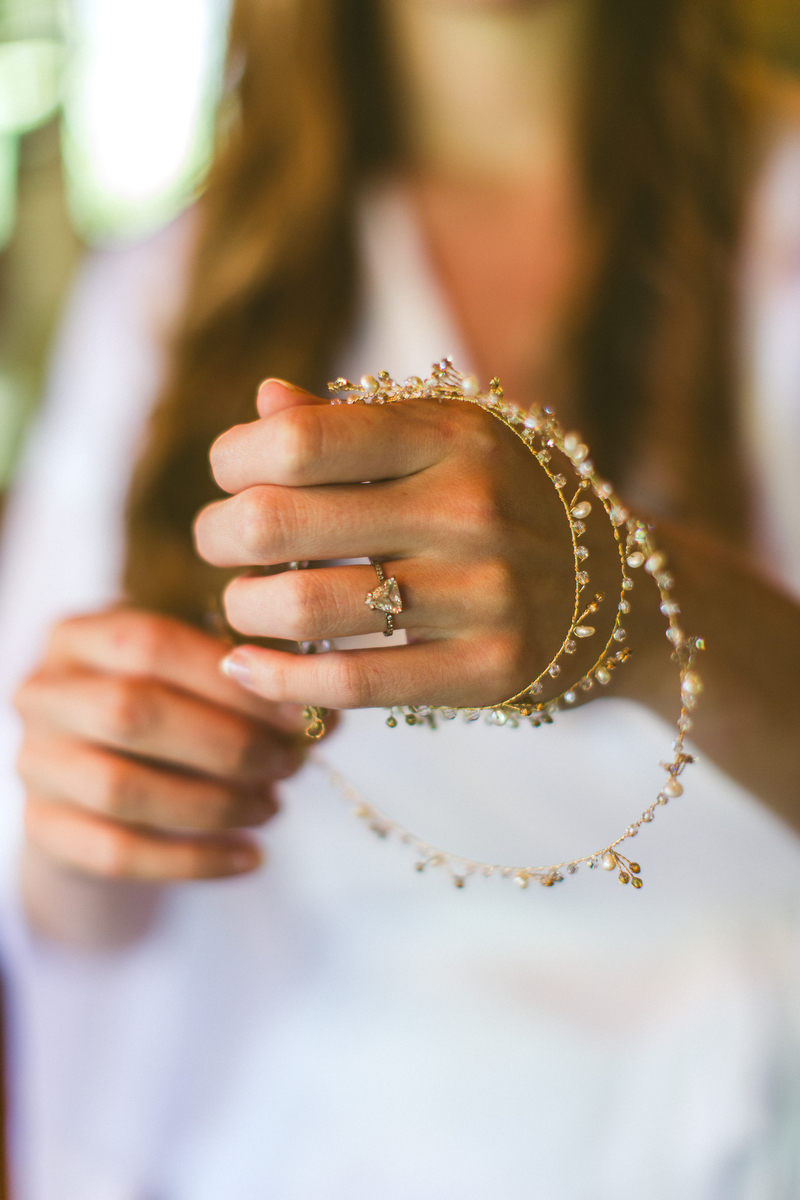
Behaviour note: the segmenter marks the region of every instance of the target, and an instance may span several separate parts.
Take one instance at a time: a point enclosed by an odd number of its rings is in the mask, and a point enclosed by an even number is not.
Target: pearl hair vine
[[[384,371],[376,377],[365,375],[357,385],[341,378],[330,384],[334,404],[391,404],[415,400],[456,401],[478,405],[510,430],[521,440],[555,488],[568,522],[574,563],[575,583],[572,615],[566,634],[550,663],[525,689],[500,704],[470,708],[430,705],[393,705],[385,723],[393,729],[400,721],[435,728],[438,720],[452,721],[460,712],[468,722],[484,717],[490,725],[516,727],[524,723],[535,727],[547,726],[597,685],[608,686],[613,672],[630,657],[623,620],[630,611],[634,574],[641,570],[652,578],[660,596],[660,612],[666,619],[666,635],[679,676],[680,708],[671,759],[660,763],[667,776],[652,803],[613,841],[598,850],[550,865],[505,865],[466,858],[435,847],[376,809],[314,749],[311,760],[325,772],[329,783],[380,838],[393,837],[415,850],[417,871],[441,866],[460,889],[470,876],[511,878],[523,890],[533,881],[549,888],[577,871],[580,864],[617,872],[620,883],[642,887],[640,866],[620,848],[655,818],[657,809],[683,793],[681,777],[686,766],[695,760],[684,745],[703,684],[694,667],[697,654],[705,648],[702,637],[687,637],[679,623],[680,606],[674,596],[674,581],[664,556],[655,543],[653,526],[629,512],[610,484],[597,475],[587,446],[576,432],[564,432],[551,406],[527,411],[506,401],[498,379],[492,379],[488,393],[483,393],[475,376],[461,376],[448,357],[435,364],[428,379],[412,376],[400,385]],[[547,682],[558,678],[579,644],[597,635],[595,619],[605,597],[597,592],[589,602],[588,548],[582,542],[593,507],[592,494],[611,527],[620,564],[620,587],[614,619],[604,644],[593,665],[554,697],[544,697]],[[316,742],[325,733],[325,709],[306,707],[307,736]],[[568,474],[575,480],[568,488]]]

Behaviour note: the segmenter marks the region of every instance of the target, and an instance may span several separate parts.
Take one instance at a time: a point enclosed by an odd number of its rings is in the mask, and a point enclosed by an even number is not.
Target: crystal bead
[[[581,521],[573,521],[572,527],[576,536],[581,536],[585,531],[585,524]]]
[[[523,424],[526,429],[536,431],[542,423],[541,417],[531,415],[524,419]]]
[[[564,649],[567,654],[574,654],[577,649],[577,643],[569,639],[565,644]]]
[[[578,625],[573,630],[574,635],[579,638],[587,638],[593,636],[595,633],[595,628],[588,625]]]
[[[464,714],[466,721],[471,722],[478,720],[480,716],[480,709],[472,709],[470,710],[466,710]]]
[[[391,728],[395,728],[397,725],[397,720],[393,715],[388,717],[386,721],[386,725]]]
[[[634,588],[634,583],[632,579],[625,578],[622,583],[622,588],[625,590],[630,590]]]
[[[628,555],[626,560],[628,565],[632,568],[637,568],[643,565],[645,558],[641,552],[636,551]]]
[[[665,636],[676,645],[682,641],[684,637],[683,631],[678,626],[668,628],[665,632]]]
[[[576,572],[576,580],[578,584],[583,587],[589,584],[590,578],[588,573],[584,571]]]
[[[619,882],[622,884],[628,884],[630,881],[630,875],[624,871],[620,871],[619,877]]]
[[[601,685],[607,685],[611,679],[611,674],[605,667],[599,667],[595,672],[595,677]]]
[[[571,690],[564,693],[564,701],[568,704],[572,704],[576,701],[577,697],[576,693]]]
[[[457,712],[455,709],[446,707],[439,710],[443,719],[450,721],[456,718]]]
[[[454,876],[453,879],[455,887],[460,889],[465,887],[465,881],[464,877],[460,876]]]
[[[585,560],[589,555],[589,550],[585,546],[581,545],[576,548],[576,555],[579,560]]]
[[[549,671],[550,676],[554,678],[560,674],[561,668],[559,664],[555,663],[550,666]]]
[[[537,681],[531,688],[532,693],[536,695],[540,695],[544,689],[543,688],[543,684]]]
[[[636,836],[638,833],[638,828],[634,825],[629,825],[626,830],[627,836],[632,837]]]
[[[559,490],[565,487],[567,482],[566,478],[563,474],[559,474],[554,476],[552,481],[554,486]]]
[[[623,613],[629,613],[631,609],[631,605],[628,601],[623,599],[620,602],[618,606],[619,611]]]
[[[587,501],[580,501],[571,510],[572,517],[577,520],[582,520],[587,517],[591,512],[591,504]]]
[[[647,810],[647,811],[643,813],[641,818],[643,822],[648,823],[652,822],[654,818],[654,814],[651,810]]]
[[[619,628],[614,631],[613,636],[614,640],[619,641],[624,641],[627,636],[627,631],[623,628]]]
[[[677,724],[680,731],[686,732],[692,728],[692,718],[686,715],[681,715],[679,718]]]
[[[577,864],[573,863],[569,863],[566,868],[568,874],[573,875],[577,872],[578,868]]]
[[[623,507],[612,507],[610,514],[610,519],[615,526],[621,526],[628,518],[629,514],[628,510]]]
[[[582,691],[588,691],[593,687],[593,682],[590,678],[586,677],[581,680],[579,685]]]
[[[423,386],[423,382],[421,378],[417,376],[409,376],[405,382],[405,387],[414,389],[418,389]]]
[[[643,885],[641,878],[637,877],[633,877],[631,881],[634,888],[641,888]]]

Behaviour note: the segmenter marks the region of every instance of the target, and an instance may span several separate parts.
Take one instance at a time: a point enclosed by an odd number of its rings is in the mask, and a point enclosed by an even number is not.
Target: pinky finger
[[[240,834],[198,835],[174,834],[128,826],[83,810],[70,804],[52,801],[32,796],[26,805],[26,834],[31,845],[61,865],[83,873],[103,878],[158,883],[182,880],[217,878],[245,873],[255,869],[261,864],[263,856],[260,849],[250,838]]]

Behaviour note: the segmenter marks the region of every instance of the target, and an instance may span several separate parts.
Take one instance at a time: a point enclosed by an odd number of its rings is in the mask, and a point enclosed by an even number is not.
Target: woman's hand
[[[334,652],[306,657],[255,647],[239,647],[227,662],[231,675],[273,701],[296,701],[336,708],[422,702],[468,706],[501,702],[522,690],[550,661],[569,628],[574,594],[574,569],[566,515],[554,489],[519,438],[479,407],[457,402],[414,401],[384,406],[334,406],[273,379],[259,389],[257,422],[232,428],[216,442],[210,456],[216,480],[233,497],[207,507],[196,521],[199,552],[213,564],[227,567],[372,557],[398,579],[404,607],[394,624],[407,630],[409,646]],[[378,583],[371,565],[350,565],[238,578],[226,589],[226,611],[231,624],[245,634],[307,641],[383,630],[383,615],[366,607],[365,596]]]
[[[303,760],[298,735],[303,727],[302,712],[294,707],[269,704],[244,692],[222,676],[218,667],[228,645],[174,620],[143,612],[121,609],[62,622],[55,629],[42,667],[21,686],[15,702],[26,724],[19,769],[27,789],[26,827],[29,842],[39,856],[64,867],[101,877],[154,882],[227,876],[249,871],[260,863],[260,851],[244,830],[263,823],[276,812],[273,783],[293,773]]]

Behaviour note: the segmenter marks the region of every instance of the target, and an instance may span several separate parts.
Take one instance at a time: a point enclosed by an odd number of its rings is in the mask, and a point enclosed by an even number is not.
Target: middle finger
[[[436,482],[428,478],[421,484],[419,475],[383,483],[310,487],[257,486],[206,507],[197,517],[195,533],[199,554],[216,567],[275,565],[295,560],[353,559],[366,557],[401,558],[432,551],[445,540],[451,554],[466,553],[486,527],[488,506],[484,490],[473,487],[467,471],[457,478],[450,476],[436,490],[437,504],[426,503],[426,485]]]

